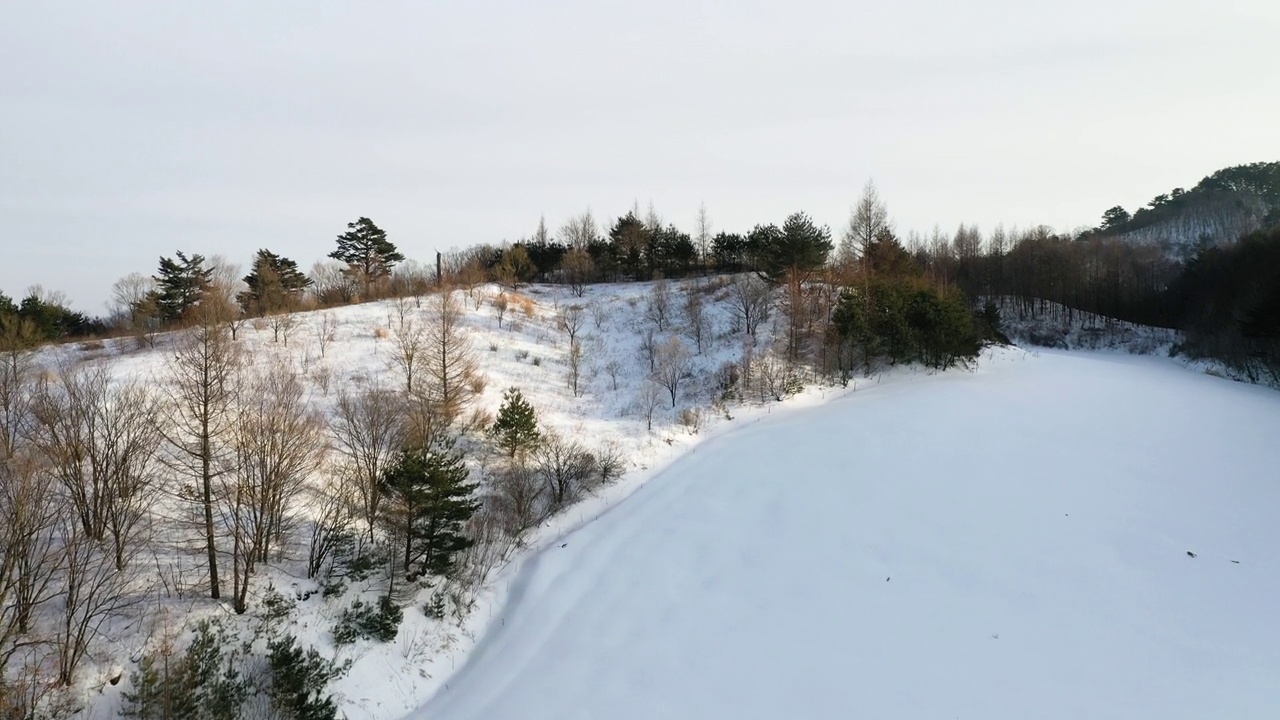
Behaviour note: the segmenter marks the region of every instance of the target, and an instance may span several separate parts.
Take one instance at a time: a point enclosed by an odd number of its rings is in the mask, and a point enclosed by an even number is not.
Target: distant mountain
[[[1190,190],[1177,188],[1166,194],[1157,195],[1149,204],[1130,215],[1123,207],[1116,206],[1104,213],[1102,225],[1092,231],[1098,234],[1120,238],[1140,244],[1160,245],[1171,256],[1180,260],[1190,259],[1199,249],[1232,243],[1246,234],[1280,225],[1280,162],[1261,162],[1222,169],[1206,177]]]

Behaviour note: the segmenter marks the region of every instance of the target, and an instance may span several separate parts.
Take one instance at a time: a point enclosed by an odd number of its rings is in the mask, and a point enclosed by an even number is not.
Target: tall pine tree
[[[337,249],[328,256],[348,264],[350,273],[360,277],[367,284],[388,276],[396,263],[404,260],[404,256],[396,250],[396,246],[387,239],[386,233],[372,222],[369,218],[361,217],[355,222],[348,224],[348,231],[337,238]]]
[[[164,257],[160,258],[158,273],[154,278],[157,284],[156,289],[153,294],[155,305],[162,319],[168,322],[178,322],[188,310],[198,302],[201,296],[208,287],[214,268],[204,266],[205,257],[196,253],[189,257],[180,251],[176,251],[176,260]]]
[[[383,495],[388,499],[386,516],[393,530],[403,541],[403,567],[409,576],[421,574],[446,575],[452,570],[456,553],[471,547],[472,541],[463,534],[464,525],[479,508],[479,502],[473,497],[477,484],[467,482],[469,472],[465,466],[462,453],[454,449],[452,441],[436,441],[425,447],[404,449],[382,475]]]

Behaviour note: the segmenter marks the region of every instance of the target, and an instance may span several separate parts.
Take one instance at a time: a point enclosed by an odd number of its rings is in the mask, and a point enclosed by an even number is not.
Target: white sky
[[[1155,195],[1229,165],[1280,158],[1280,1],[1078,0],[1050,3],[1007,0],[868,2],[321,2],[95,2],[5,4],[0,17],[0,290],[17,297],[32,283],[66,291],[80,310],[101,314],[112,282],[130,271],[153,273],[159,256],[176,250],[225,255],[244,265],[259,246],[285,254],[306,267],[329,252],[348,221],[369,215],[411,259],[429,260],[435,250],[527,236],[544,212],[551,227],[589,206],[605,222],[638,201],[689,231],[704,200],[716,229],[742,231],[802,209],[838,232],[867,178],[874,178],[900,230],[1045,223],[1064,229],[1093,223],[1113,203],[1136,209]]]

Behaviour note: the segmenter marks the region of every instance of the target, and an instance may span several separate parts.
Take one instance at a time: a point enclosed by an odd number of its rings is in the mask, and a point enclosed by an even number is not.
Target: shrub
[[[344,610],[333,630],[335,644],[340,645],[350,644],[362,638],[386,642],[394,640],[403,617],[403,610],[393,602],[388,595],[380,596],[377,606],[367,605],[357,599],[351,607]]]

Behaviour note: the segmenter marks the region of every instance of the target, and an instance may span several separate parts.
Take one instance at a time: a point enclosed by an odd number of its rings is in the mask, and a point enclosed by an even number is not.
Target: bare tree
[[[768,319],[771,300],[771,289],[767,282],[752,273],[736,274],[730,284],[733,314],[741,324],[747,334],[754,336],[760,324]]]
[[[423,390],[446,424],[452,423],[472,401],[476,392],[472,389],[479,377],[477,357],[462,324],[462,308],[451,292],[445,291],[433,297],[427,309],[428,315],[425,332],[426,344],[425,367],[429,386]]]
[[[69,518],[63,525],[63,571],[59,577],[61,612],[53,637],[58,657],[59,681],[65,686],[74,682],[76,669],[90,650],[93,642],[101,637],[104,626],[119,616],[137,600],[131,593],[132,573],[118,569],[110,556],[100,550],[98,543],[84,533],[78,521]]]
[[[0,341],[0,462],[12,457],[17,453],[20,439],[28,433],[31,421],[32,377],[33,362],[30,354],[21,349],[21,345],[7,345]]]
[[[670,396],[672,408],[676,405],[679,387],[684,380],[692,373],[692,357],[682,341],[677,338],[673,337],[658,346],[656,356],[656,368],[651,377],[654,382],[666,389]]]
[[[586,287],[594,271],[594,261],[586,250],[574,247],[567,252],[561,262],[561,269],[565,280],[569,285],[572,293],[581,299],[585,294]]]
[[[700,264],[707,265],[711,255],[712,227],[705,203],[700,203],[696,220],[694,241]]]
[[[671,310],[671,296],[669,284],[665,279],[659,278],[654,283],[648,298],[645,310],[645,316],[654,326],[658,333],[664,332],[669,321]]]
[[[602,301],[598,299],[594,299],[586,305],[591,316],[594,327],[598,330],[603,328],[610,318],[610,312],[608,306]]]
[[[658,341],[652,329],[647,329],[641,337],[641,342],[640,347],[642,355],[647,361],[650,373],[655,372],[657,368],[657,357]]]
[[[0,458],[0,672],[6,667],[15,653],[39,643],[39,639],[28,637],[35,610],[51,600],[61,591],[53,579],[60,571],[62,559],[59,529],[61,522],[61,503],[37,459],[24,453]]]
[[[618,391],[618,378],[622,370],[622,366],[617,359],[611,359],[604,367],[605,372],[609,375],[611,391]]]
[[[538,524],[544,517],[542,506],[543,489],[533,468],[525,459],[520,458],[515,461],[500,468],[492,478],[493,494],[490,499],[489,504],[502,519],[502,524],[510,537],[518,537],[530,528]]]
[[[214,493],[216,481],[225,470],[223,459],[227,450],[225,444],[233,422],[232,406],[235,376],[242,358],[222,326],[204,324],[193,328],[180,338],[168,367],[168,402],[163,405],[161,430],[171,449],[166,461],[178,474],[195,481],[194,498],[201,511],[205,550],[208,560],[211,598],[218,599],[221,593],[217,562],[218,554],[214,518],[216,499]]]
[[[351,528],[354,508],[358,507],[359,500],[350,485],[330,479],[317,489],[312,503],[314,514],[309,542],[307,578],[316,578],[331,561],[335,553]]]
[[[158,479],[155,459],[161,443],[158,427],[153,421],[159,407],[155,398],[145,387],[130,383],[113,383],[108,366],[65,368],[56,380],[43,380],[35,400],[33,413],[38,430],[33,436],[52,472],[66,492],[84,535],[95,541],[110,540],[118,570],[123,569],[154,502],[153,489]]]
[[[338,321],[336,317],[332,312],[325,312],[320,315],[320,323],[316,328],[317,344],[322,358],[325,357],[328,345],[335,340]]]
[[[688,284],[685,288],[684,301],[682,307],[684,318],[684,329],[689,338],[693,340],[698,353],[702,355],[705,345],[710,341],[712,334],[710,319],[706,312],[703,297],[694,284]]]
[[[504,317],[509,307],[509,300],[506,292],[499,292],[492,302],[495,312],[499,329],[502,328]]]
[[[298,323],[298,316],[291,311],[280,310],[273,313],[267,316],[267,322],[273,334],[273,342],[279,342],[283,336],[284,345],[288,345],[289,338]]]
[[[584,358],[584,349],[582,340],[574,337],[570,342],[569,348],[566,356],[568,385],[574,397],[578,397],[580,393],[580,386],[581,374]]]
[[[396,393],[376,389],[353,395],[344,391],[339,397],[332,422],[332,428],[337,450],[343,462],[340,473],[354,488],[359,504],[361,519],[365,521],[370,540],[372,540],[381,502],[381,478],[383,470],[404,444],[406,431],[403,416],[404,402]]]
[[[560,241],[568,247],[572,249],[586,250],[590,244],[599,238],[599,229],[589,208],[583,214],[573,217],[562,226],[557,234]]]
[[[838,250],[838,259],[841,264],[850,265],[860,259],[865,263],[868,258],[868,248],[883,231],[891,229],[886,206],[879,196],[873,181],[868,180],[861,196],[851,215]]]
[[[303,490],[306,481],[321,463],[324,448],[323,421],[309,406],[304,387],[296,373],[286,363],[277,363],[242,384],[237,402],[235,422],[231,442],[235,458],[234,471],[224,476],[224,520],[231,536],[232,549],[233,609],[238,613],[246,612],[248,583],[257,563],[268,560],[273,544],[282,539],[286,532],[290,505]]]
[[[656,412],[665,403],[666,395],[663,389],[653,382],[643,382],[640,388],[636,401],[639,414],[646,420],[647,431],[652,431],[653,422]]]
[[[393,341],[393,351],[390,359],[393,366],[400,372],[404,379],[406,393],[412,394],[415,390],[414,381],[424,362],[424,355],[426,344],[426,334],[421,326],[411,317],[401,319]]]
[[[587,320],[587,314],[584,306],[575,304],[562,308],[556,317],[557,327],[565,333],[571,345],[576,341]]]
[[[125,322],[130,329],[137,329],[143,316],[142,311],[146,302],[155,288],[155,279],[137,272],[133,272],[121,278],[112,286],[111,297],[108,308],[112,315]]]
[[[577,501],[585,491],[589,491],[596,474],[597,466],[595,457],[580,444],[551,432],[545,434],[534,455],[534,461],[537,472],[541,479],[548,505],[548,511],[553,513]]]

